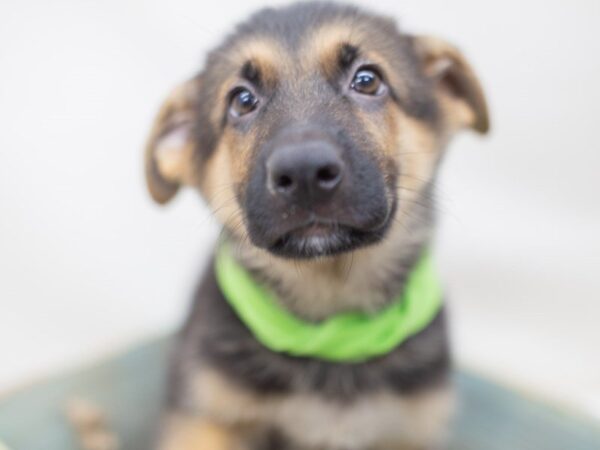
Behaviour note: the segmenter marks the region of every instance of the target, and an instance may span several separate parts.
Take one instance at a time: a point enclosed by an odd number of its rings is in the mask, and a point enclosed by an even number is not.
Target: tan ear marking
[[[467,126],[481,133],[486,133],[490,127],[487,103],[480,83],[471,66],[457,48],[442,40],[431,36],[417,36],[415,40],[415,48],[422,62],[424,73],[436,82],[446,95],[445,103],[452,104],[453,111],[462,126]]]
[[[167,181],[175,182],[179,182],[185,178],[186,163],[191,155],[189,154],[192,149],[190,131],[190,125],[186,123],[182,123],[175,128],[169,131],[166,136],[158,139],[155,145],[155,158],[159,171]]]
[[[154,200],[162,204],[170,200],[176,193],[181,183],[185,181],[187,173],[194,149],[194,143],[193,139],[196,115],[195,103],[198,93],[199,76],[180,85],[171,93],[163,104],[154,122],[146,148],[145,154],[146,178],[149,191]]]

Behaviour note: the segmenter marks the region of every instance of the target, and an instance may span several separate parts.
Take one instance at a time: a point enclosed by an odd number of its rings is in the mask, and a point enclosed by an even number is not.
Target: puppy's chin
[[[289,259],[312,259],[335,256],[350,252],[360,248],[378,243],[385,238],[395,218],[397,209],[397,198],[393,197],[390,202],[382,196],[377,202],[373,201],[360,207],[356,204],[354,209],[323,210],[316,212],[312,210],[296,210],[294,216],[276,220],[283,215],[272,208],[263,214],[256,214],[257,208],[252,209],[250,215],[246,209],[244,222],[247,234],[252,244],[276,256]]]
[[[386,230],[382,229],[374,231],[363,231],[344,226],[337,225],[331,227],[327,230],[321,227],[317,232],[303,229],[297,230],[287,233],[275,241],[275,243],[265,248],[272,254],[289,259],[311,259],[342,254],[364,246],[376,243],[383,239]]]
[[[312,259],[339,255],[350,252],[359,248],[375,244],[384,239],[395,216],[396,210],[395,203],[383,221],[376,226],[363,229],[349,225],[329,221],[323,222],[316,221],[307,223],[282,234],[275,239],[266,244],[259,239],[252,239],[254,244],[277,256],[290,259]]]

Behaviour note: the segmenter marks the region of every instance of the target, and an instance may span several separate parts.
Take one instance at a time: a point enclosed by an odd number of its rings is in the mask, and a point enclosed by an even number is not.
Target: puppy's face
[[[401,35],[390,21],[339,5],[303,3],[282,9],[261,11],[244,24],[209,56],[204,71],[177,89],[169,98],[157,118],[146,153],[147,180],[153,197],[160,202],[168,202],[182,183],[198,187],[221,222],[236,236],[249,238],[253,244],[283,257],[304,258],[337,254],[377,242],[415,205],[431,181],[444,144],[457,129],[468,126],[485,133],[488,126],[486,105],[478,83],[467,63],[455,49],[439,40]]]

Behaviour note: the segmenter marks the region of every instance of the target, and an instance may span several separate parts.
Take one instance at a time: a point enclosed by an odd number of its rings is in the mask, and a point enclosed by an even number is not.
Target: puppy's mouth
[[[306,259],[338,255],[368,245],[376,243],[383,239],[393,219],[394,212],[390,210],[390,213],[384,222],[378,227],[366,230],[355,227],[351,225],[330,220],[319,219],[314,217],[302,224],[280,235],[268,248],[271,253],[283,257],[297,259]]]

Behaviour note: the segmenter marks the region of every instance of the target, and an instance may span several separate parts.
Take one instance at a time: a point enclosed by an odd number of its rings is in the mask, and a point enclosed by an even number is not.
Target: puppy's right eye
[[[235,117],[239,117],[247,114],[253,111],[257,106],[258,100],[254,94],[249,90],[245,88],[240,88],[233,92],[230,103],[230,113]]]
[[[383,82],[379,74],[375,71],[368,68],[363,68],[356,73],[351,84],[351,89],[361,94],[373,96],[380,94]]]

